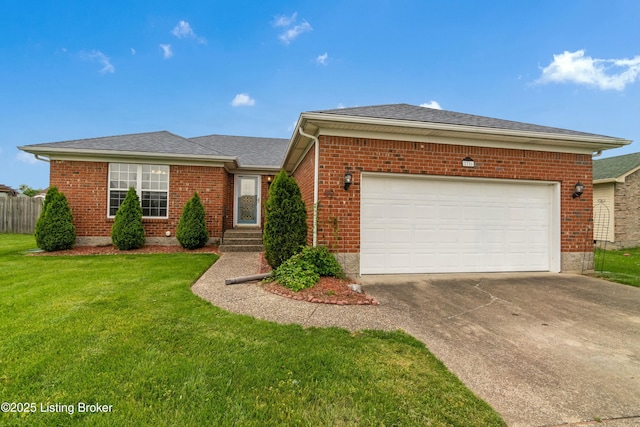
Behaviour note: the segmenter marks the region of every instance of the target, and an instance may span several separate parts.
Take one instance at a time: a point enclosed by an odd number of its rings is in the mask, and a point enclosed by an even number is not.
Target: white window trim
[[[141,204],[142,202],[142,165],[159,166],[166,166],[169,170],[167,180],[167,188],[166,192],[167,198],[167,216],[142,216],[143,219],[169,219],[169,208],[170,204],[169,202],[170,194],[169,196],[170,182],[170,165],[166,165],[145,163],[132,163],[128,165],[134,165],[138,168],[136,175],[136,185],[135,189]],[[110,215],[110,191],[126,191],[121,189],[112,189],[110,185],[112,166],[114,164],[128,164],[121,162],[114,162],[109,164],[107,186],[107,195],[106,193],[107,200],[107,218],[111,219],[115,218],[115,215]],[[163,192],[166,190],[154,190],[146,189],[143,191],[158,192]]]

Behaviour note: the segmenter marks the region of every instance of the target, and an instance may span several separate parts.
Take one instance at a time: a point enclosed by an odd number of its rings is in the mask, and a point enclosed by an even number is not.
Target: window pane
[[[111,190],[109,194],[109,216],[115,216],[116,213],[119,207],[125,198],[127,193],[126,191],[115,191]]]
[[[143,216],[148,217],[167,217],[167,193],[161,192],[156,192],[142,191],[142,197],[141,202],[142,206]]]

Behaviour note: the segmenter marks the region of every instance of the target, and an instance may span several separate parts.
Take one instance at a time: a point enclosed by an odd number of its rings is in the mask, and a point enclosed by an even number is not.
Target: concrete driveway
[[[382,311],[392,312],[395,325],[424,342],[429,349],[472,390],[501,413],[510,426],[528,426],[589,425],[601,420],[605,426],[640,426],[640,289],[577,275],[540,273],[532,274],[363,276],[359,281],[367,293],[379,300]]]

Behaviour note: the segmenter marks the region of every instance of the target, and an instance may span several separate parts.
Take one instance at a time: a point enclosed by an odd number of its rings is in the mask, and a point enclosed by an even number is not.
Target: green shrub
[[[301,252],[293,256],[281,264],[273,273],[269,280],[276,281],[282,285],[292,290],[297,291],[311,287],[315,285],[321,276],[329,276],[341,278],[345,277],[342,268],[335,258],[326,247],[304,247]]]
[[[185,204],[177,227],[176,238],[183,247],[187,249],[195,249],[203,247],[208,241],[209,235],[206,227],[205,216],[205,210],[197,193]]]
[[[319,279],[319,276],[314,265],[305,260],[301,259],[299,255],[295,255],[283,263],[275,270],[270,279],[272,281],[276,281],[282,285],[296,292],[314,286]]]
[[[144,229],[142,223],[142,210],[138,196],[134,188],[130,188],[125,198],[117,211],[111,233],[112,242],[121,250],[137,249],[143,246],[145,242]]]
[[[314,266],[319,276],[328,276],[341,278],[345,277],[342,267],[333,255],[329,251],[327,247],[321,246],[316,247],[305,247],[300,254],[301,259],[308,262]]]
[[[265,257],[270,265],[275,269],[292,256],[300,251],[306,243],[307,233],[307,226],[306,221],[307,217],[306,208],[301,196],[300,188],[293,177],[289,177],[283,169],[275,178],[269,190],[269,196],[265,206],[266,214],[264,234]]]
[[[73,224],[73,217],[67,200],[64,194],[59,192],[54,185],[48,191],[45,197],[42,212],[36,223],[35,230],[35,236],[38,247],[46,251],[53,251],[71,249],[75,243],[76,237],[75,227]]]

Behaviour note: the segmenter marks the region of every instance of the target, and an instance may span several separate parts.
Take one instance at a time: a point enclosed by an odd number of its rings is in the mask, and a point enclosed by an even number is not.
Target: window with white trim
[[[113,218],[125,197],[129,188],[133,187],[136,191],[141,202],[143,217],[160,218],[168,218],[168,210],[169,166],[164,165],[109,163],[109,185],[108,216]]]

